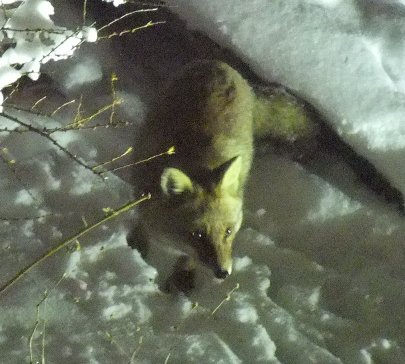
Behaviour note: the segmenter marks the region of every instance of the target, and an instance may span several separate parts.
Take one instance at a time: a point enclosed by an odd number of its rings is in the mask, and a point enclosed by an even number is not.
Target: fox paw
[[[170,275],[165,284],[164,290],[171,293],[177,293],[181,292],[187,295],[195,288],[195,279],[196,273],[193,262],[187,257],[181,257],[176,264],[175,269],[171,275]]]

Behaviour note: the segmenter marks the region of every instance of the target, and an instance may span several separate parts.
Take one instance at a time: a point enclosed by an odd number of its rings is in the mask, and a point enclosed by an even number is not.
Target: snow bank
[[[323,112],[343,138],[353,146],[356,151],[370,160],[404,193],[405,189],[405,171],[402,167],[405,153],[405,114],[404,87],[405,23],[403,19],[404,3],[396,1],[377,2],[373,1],[308,1],[304,0],[276,1],[257,0],[248,2],[231,0],[209,1],[169,0],[168,2],[179,15],[187,20],[190,27],[200,29],[219,43],[232,49],[261,76],[265,79],[278,82],[296,91]]]

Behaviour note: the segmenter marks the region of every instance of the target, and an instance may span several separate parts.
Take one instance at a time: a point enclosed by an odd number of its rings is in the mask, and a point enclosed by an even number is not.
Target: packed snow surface
[[[246,224],[237,237],[233,274],[224,281],[219,281],[202,269],[190,296],[164,293],[159,286],[168,251],[158,245],[152,260],[144,260],[139,252],[128,247],[127,240],[136,218],[135,209],[76,239],[68,248],[49,258],[0,295],[0,355],[2,363],[11,364],[27,362],[68,363],[313,363],[388,364],[405,362],[405,263],[403,238],[405,230],[404,218],[368,193],[356,200],[358,186],[353,179],[353,194],[309,172],[290,160],[272,155],[260,155],[256,158],[247,192]],[[404,60],[405,4],[400,1],[301,0],[279,1],[251,0],[169,0],[170,8],[188,21],[190,27],[202,30],[219,43],[232,49],[264,79],[280,82],[294,90],[324,113],[337,132],[359,152],[375,164],[401,191],[405,193],[405,169],[401,168],[405,150],[405,85]],[[0,136],[0,274],[2,284],[49,248],[69,238],[133,198],[132,186],[110,173],[103,179],[74,161],[53,143],[38,134],[1,131]],[[96,122],[107,123],[111,116],[134,122],[135,127],[58,132],[51,134],[57,142],[92,165],[103,163],[123,154],[132,146],[136,125],[142,121],[147,102],[137,92],[146,86],[132,81],[131,69],[115,48],[96,43],[72,59],[55,63],[50,74],[56,83],[43,89],[32,86],[17,96],[16,102],[29,109],[46,92],[49,96],[36,110],[54,111],[65,102],[77,99],[51,119],[4,108],[17,117],[38,127],[56,128],[93,114],[109,103],[114,95],[122,100],[113,112],[100,113]],[[350,172],[340,166],[329,165],[331,169],[352,179]],[[0,128],[16,128],[12,121],[0,118]],[[118,80],[111,86],[111,71],[117,74]]]

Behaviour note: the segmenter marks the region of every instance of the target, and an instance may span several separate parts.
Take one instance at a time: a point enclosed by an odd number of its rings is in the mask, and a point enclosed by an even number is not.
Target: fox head
[[[201,262],[209,266],[217,277],[222,279],[227,277],[232,271],[232,247],[235,236],[241,226],[243,214],[243,186],[241,186],[240,177],[242,166],[242,161],[240,156],[230,160],[214,170],[209,172],[206,177],[195,181],[178,168],[165,168],[161,176],[161,188],[164,193],[174,205],[173,217],[181,220],[187,244],[191,246]]]

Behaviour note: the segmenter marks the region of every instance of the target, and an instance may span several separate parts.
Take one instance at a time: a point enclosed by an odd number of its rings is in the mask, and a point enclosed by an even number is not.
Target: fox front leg
[[[181,292],[187,295],[195,288],[196,267],[196,263],[194,259],[188,256],[184,255],[185,256],[180,256],[174,267],[174,270],[165,283],[164,290],[168,292],[175,293]]]
[[[144,226],[141,222],[138,222],[135,226],[134,228],[127,237],[127,243],[132,249],[136,249],[141,255],[144,260],[147,257],[150,245],[149,242],[148,235]]]
[[[186,255],[178,255],[164,254],[165,249],[156,249],[159,251],[154,251],[157,247],[152,244],[147,230],[140,221],[134,228],[127,238],[127,242],[130,247],[137,250],[141,255],[143,259],[153,266],[159,267],[159,274],[157,282],[162,291],[166,292],[175,293],[184,292],[182,293],[189,294],[195,286],[195,273],[196,263],[194,259]],[[162,262],[167,263],[162,265]]]

